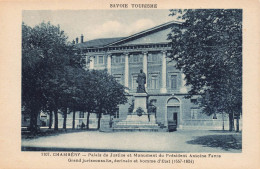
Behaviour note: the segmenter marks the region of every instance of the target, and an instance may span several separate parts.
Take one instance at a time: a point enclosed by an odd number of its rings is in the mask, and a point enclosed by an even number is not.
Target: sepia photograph
[[[86,10],[22,10],[21,37],[21,152],[32,152],[53,151],[60,152],[135,152],[182,153],[242,153],[243,110],[242,95],[243,84],[242,60],[243,9],[201,9],[156,9],[108,10],[104,9]]]

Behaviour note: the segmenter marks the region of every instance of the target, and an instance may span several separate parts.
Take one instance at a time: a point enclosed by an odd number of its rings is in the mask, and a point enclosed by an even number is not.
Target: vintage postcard
[[[260,5],[259,1],[200,1],[194,2],[166,1],[94,1],[26,2],[1,2],[1,33],[3,37],[1,45],[1,97],[1,168],[210,168],[259,168],[260,147],[259,142],[259,83]]]

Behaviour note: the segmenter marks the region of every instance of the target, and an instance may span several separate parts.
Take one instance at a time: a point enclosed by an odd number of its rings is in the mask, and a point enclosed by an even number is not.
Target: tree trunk
[[[225,130],[224,123],[224,112],[222,112],[222,123],[223,121],[222,126],[222,130],[224,131]]]
[[[65,108],[64,115],[63,125],[63,129],[67,130],[66,129],[66,127],[67,113],[67,108]]]
[[[52,110],[50,110],[49,119],[49,129],[53,128],[52,127],[53,119],[53,114]]]
[[[102,115],[101,110],[98,115],[98,124],[97,129],[100,129],[100,127],[101,115]]]
[[[236,120],[236,132],[239,132],[239,115],[238,113]]]
[[[87,117],[86,128],[88,131],[89,127],[89,122],[90,112],[88,112]]]
[[[233,113],[229,113],[229,131],[234,131],[234,117]]]
[[[233,119],[232,117],[232,131],[235,131],[235,125],[234,112],[232,114]]]
[[[72,124],[72,129],[75,129],[75,113],[76,113],[74,109],[73,111],[73,117],[72,121],[73,119]]]
[[[58,110],[56,108],[54,111],[55,122],[54,125],[54,130],[58,130]]]
[[[30,129],[28,130],[32,131],[30,132],[34,134],[38,131],[37,120],[39,112],[40,111],[36,108],[33,108],[30,113]]]
[[[110,112],[110,119],[109,124],[109,128],[112,128],[112,117]]]

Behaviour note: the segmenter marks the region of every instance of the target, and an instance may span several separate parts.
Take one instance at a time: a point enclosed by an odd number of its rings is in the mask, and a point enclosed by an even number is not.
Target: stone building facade
[[[180,22],[172,21],[126,37],[118,38],[111,38],[97,39],[84,42],[82,35],[80,42],[75,44],[86,56],[91,62],[87,65],[88,69],[107,69],[109,74],[113,75],[116,80],[128,88],[128,103],[119,106],[119,110],[115,114],[114,121],[117,122],[125,119],[129,113],[129,108],[133,102],[133,96],[136,91],[137,86],[136,79],[141,68],[147,77],[146,90],[148,94],[148,102],[155,106],[156,109],[155,114],[156,122],[162,126],[167,127],[169,121],[177,121],[177,128],[204,129],[211,129],[222,128],[223,122],[227,127],[227,117],[222,117],[222,114],[217,114],[216,118],[203,114],[199,108],[198,105],[194,104],[198,98],[196,97],[189,99],[184,98],[190,88],[185,85],[184,74],[175,67],[175,62],[170,60],[167,56],[172,48],[169,40],[167,40],[167,36],[171,31],[171,27],[177,27],[182,29],[182,25]]]

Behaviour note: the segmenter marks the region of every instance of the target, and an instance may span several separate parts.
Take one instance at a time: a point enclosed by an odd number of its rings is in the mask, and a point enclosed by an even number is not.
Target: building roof
[[[175,21],[172,21],[165,23],[151,28],[140,32],[134,34],[123,38],[118,40],[114,42],[112,42],[105,46],[112,45],[117,45],[130,40],[136,38],[143,36],[146,34],[150,34],[149,33],[163,29],[167,27],[169,27],[174,24],[181,25],[182,23],[183,22]]]
[[[77,47],[80,48],[91,48],[102,47],[106,47],[108,46],[121,44],[123,43],[139,37],[144,36],[147,34],[152,33],[152,32],[167,28],[168,27],[174,24],[181,25],[182,23],[183,22],[175,21],[171,21],[154,27],[140,32],[134,34],[126,37],[110,38],[106,38],[96,39],[88,41],[81,43],[76,44]]]
[[[100,47],[102,47],[106,45],[117,41],[124,38],[125,37],[120,37],[116,38],[106,38],[96,39],[88,41],[81,43],[76,44],[77,47],[82,48]]]

